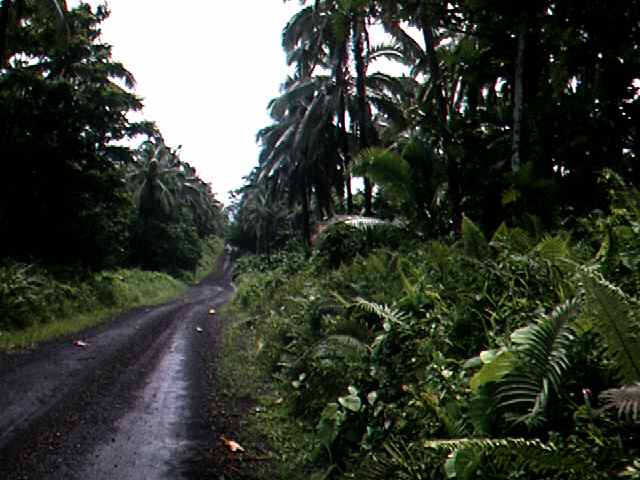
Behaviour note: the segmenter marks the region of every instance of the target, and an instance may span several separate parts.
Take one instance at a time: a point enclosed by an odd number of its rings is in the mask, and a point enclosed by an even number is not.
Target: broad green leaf
[[[515,366],[516,362],[516,357],[514,353],[509,351],[505,351],[501,353],[490,363],[485,364],[470,380],[470,387],[474,392],[482,385],[489,382],[493,382],[499,380],[507,374],[511,372]]]
[[[506,349],[503,348],[499,349],[495,349],[482,351],[479,356],[483,364],[487,364],[493,362],[497,356],[501,353],[505,351],[505,350]]]
[[[338,402],[345,408],[351,411],[356,412],[360,411],[361,407],[362,407],[362,403],[360,399],[357,395],[350,395],[338,398]]]
[[[457,451],[455,451],[450,454],[445,462],[444,466],[444,470],[447,478],[456,478],[456,461]]]

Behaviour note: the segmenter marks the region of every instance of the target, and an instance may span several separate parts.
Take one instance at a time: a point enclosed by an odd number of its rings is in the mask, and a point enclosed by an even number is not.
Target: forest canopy
[[[336,213],[355,213],[407,219],[427,235],[460,234],[463,212],[490,232],[505,220],[517,225],[527,213],[539,217],[547,227],[607,206],[607,193],[598,182],[599,172],[608,167],[636,186],[640,177],[638,167],[640,59],[639,1],[585,2],[543,0],[516,2],[407,0],[403,1],[325,0],[302,2],[299,11],[284,28],[281,41],[291,70],[280,95],[269,103],[272,122],[257,134],[261,149],[260,162],[237,197],[238,240],[264,252],[287,231],[310,241],[312,224]],[[390,76],[379,60],[395,61],[407,74]],[[352,192],[352,179],[357,176],[364,180],[362,192]]]
[[[131,113],[142,110],[142,100],[131,91],[136,81],[125,66],[111,58],[111,46],[102,42],[99,29],[109,14],[106,4],[93,8],[85,3],[67,10],[65,2],[33,0],[3,0],[0,6],[0,156],[2,160],[3,185],[0,191],[0,251],[5,259],[97,269],[131,265],[179,274],[194,269],[200,257],[203,239],[222,230],[222,205],[215,199],[210,186],[198,177],[194,168],[180,159],[179,151],[164,144],[161,133],[151,121],[133,121]]]

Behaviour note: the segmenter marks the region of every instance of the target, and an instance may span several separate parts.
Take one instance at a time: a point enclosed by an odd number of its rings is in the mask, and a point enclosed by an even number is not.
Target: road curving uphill
[[[160,306],[137,309],[120,316],[107,324],[69,339],[52,342],[33,351],[0,356],[0,479],[18,479],[176,479],[194,477],[194,452],[206,448],[212,434],[207,413],[207,397],[210,386],[207,366],[215,359],[221,320],[214,312],[232,296],[231,268],[229,258],[221,258],[214,273],[177,300]]]

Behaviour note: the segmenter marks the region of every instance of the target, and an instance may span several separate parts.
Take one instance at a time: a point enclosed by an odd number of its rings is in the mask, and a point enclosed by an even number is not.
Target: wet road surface
[[[210,359],[220,327],[220,316],[210,314],[211,309],[218,310],[232,295],[230,262],[226,259],[217,275],[192,288],[183,298],[166,305],[131,313],[123,320],[85,337],[89,345],[86,349],[70,348],[67,342],[18,359],[11,368],[0,369],[0,388],[10,389],[11,394],[0,397],[0,478],[72,479],[140,479],[153,480],[194,478],[188,464],[194,450],[216,440],[208,425],[202,407],[207,395],[204,362]]]

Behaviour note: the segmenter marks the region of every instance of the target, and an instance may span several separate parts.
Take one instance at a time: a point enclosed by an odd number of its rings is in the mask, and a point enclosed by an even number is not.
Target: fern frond
[[[617,408],[619,416],[622,417],[630,418],[634,421],[638,421],[640,414],[640,382],[630,385],[626,385],[620,388],[610,389],[603,391],[600,395],[601,400],[605,402],[605,408]]]
[[[568,348],[575,335],[571,322],[577,314],[579,307],[578,301],[570,300],[555,308],[550,314],[539,319],[537,323],[514,332],[512,338],[518,357],[518,368],[514,373],[506,375],[498,382],[497,397],[498,408],[510,410],[514,407],[525,408],[527,412],[515,420],[532,423],[544,412],[551,390],[559,391],[563,374],[569,368]]]
[[[588,294],[589,307],[586,312],[596,330],[605,341],[608,353],[617,367],[619,379],[625,384],[630,384],[640,379],[640,340],[638,336],[640,325],[636,313],[640,305],[614,285],[605,280],[601,275],[592,270],[585,270],[583,276],[584,284]]]
[[[473,258],[480,260],[485,259],[489,253],[489,245],[483,233],[468,217],[464,216],[462,224],[462,237],[465,254]]]
[[[519,450],[533,448],[551,452],[556,451],[556,447],[552,443],[546,444],[538,439],[512,438],[462,438],[458,439],[430,440],[424,442],[424,447],[427,448],[446,451],[450,453],[462,449],[480,449],[485,451],[500,448],[504,448],[512,450]]]
[[[528,466],[532,470],[540,471],[559,470],[558,466],[555,462],[549,461],[549,457],[555,457],[556,447],[552,444],[546,444],[538,439],[510,438],[495,439],[491,438],[463,438],[451,440],[438,440],[425,442],[424,447],[450,453],[444,466],[445,471],[449,470],[453,474],[466,472],[465,478],[469,478],[481,462],[484,455],[490,455],[492,462],[501,469],[512,470],[516,464]]]
[[[555,265],[562,266],[568,265],[571,254],[568,236],[560,235],[553,236],[547,235],[533,248],[533,251],[541,257]]]
[[[493,463],[497,468],[506,472],[520,468],[524,468],[537,473],[548,472],[571,473],[573,478],[578,478],[582,474],[587,475],[592,467],[587,459],[557,447],[552,443],[546,443],[538,439],[512,438],[463,438],[450,440],[435,440],[424,442],[424,448],[451,453],[449,459],[457,452],[472,451],[477,455],[484,454],[485,461]],[[465,465],[456,465],[457,470]],[[467,459],[461,458],[463,462]]]
[[[398,480],[426,480],[432,478],[432,474],[427,463],[423,457],[425,452],[417,452],[421,458],[417,458],[410,447],[408,446],[400,439],[393,438],[392,440],[385,442],[383,446],[384,452],[379,454],[375,454],[368,458],[361,467],[358,472],[358,477],[367,480],[384,480],[392,478]]]
[[[365,355],[368,351],[368,347],[366,344],[355,337],[348,335],[340,334],[342,335],[330,335],[319,342],[311,349],[311,355],[316,358],[323,358],[335,356],[360,356]]]
[[[387,305],[382,305],[368,301],[359,297],[355,299],[354,305],[369,313],[373,313],[386,322],[402,326],[406,326],[405,322],[406,322],[410,315],[397,309],[393,309]]]
[[[381,226],[386,226],[390,225],[390,222],[376,218],[372,217],[357,216],[353,216],[345,220],[344,223],[355,228],[362,230],[370,229],[375,228]]]

